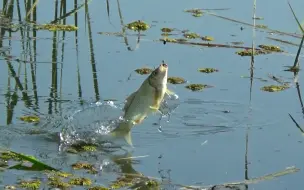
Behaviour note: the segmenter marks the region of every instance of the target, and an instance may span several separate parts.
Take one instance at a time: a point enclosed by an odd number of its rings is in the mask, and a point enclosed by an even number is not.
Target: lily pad
[[[212,86],[204,84],[189,84],[191,85],[187,85],[186,88],[191,90],[194,91],[200,91],[204,89],[205,88],[211,88]]]
[[[282,49],[278,46],[270,45],[261,45],[257,46],[265,50],[273,52],[283,52],[283,50],[280,50]]]
[[[175,84],[182,84],[186,82],[186,80],[180,77],[168,77],[167,79],[168,83]]]
[[[200,35],[196,33],[186,33],[185,32],[184,37],[190,39],[200,38]]]
[[[202,68],[197,70],[200,72],[207,73],[219,72],[218,71],[218,69],[212,68]]]
[[[35,122],[39,122],[40,120],[41,119],[37,116],[21,116],[19,119],[25,122],[29,122],[30,123]]]
[[[127,23],[127,28],[131,30],[138,31],[145,31],[151,27],[143,21],[139,20],[137,21],[132,22],[128,24]]]
[[[152,69],[144,67],[145,68],[140,68],[135,70],[136,73],[137,71],[137,73],[142,75],[149,74],[153,71]]]
[[[215,39],[213,37],[209,36],[206,36],[202,37],[202,40],[207,41],[213,41]]]
[[[269,92],[275,92],[282,91],[289,88],[289,86],[285,85],[278,86],[276,85],[271,85],[269,86],[265,86],[261,88],[261,90]]]
[[[38,30],[42,30],[57,31],[74,31],[78,30],[78,27],[77,27],[73,25],[69,25],[55,24],[44,24],[42,25],[37,25],[34,27]]]

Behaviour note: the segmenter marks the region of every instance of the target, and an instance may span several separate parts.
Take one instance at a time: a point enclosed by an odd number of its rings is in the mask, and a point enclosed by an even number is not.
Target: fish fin
[[[170,89],[166,89],[166,94],[169,95],[175,95],[175,93],[174,92],[169,90]]]
[[[124,135],[124,138],[127,143],[131,146],[133,146],[132,142],[131,131],[130,131]]]
[[[159,111],[157,110],[160,109],[154,106],[150,106],[150,110],[151,109],[155,111]]]
[[[124,106],[123,111],[127,111],[125,110],[129,107],[135,96],[137,91],[136,91],[131,94],[126,98],[126,102]]]

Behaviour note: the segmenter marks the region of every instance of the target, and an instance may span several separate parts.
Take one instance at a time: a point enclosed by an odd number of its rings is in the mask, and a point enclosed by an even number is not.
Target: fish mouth
[[[161,72],[167,71],[168,67],[168,65],[167,64],[163,62],[164,63],[160,64],[159,69]]]

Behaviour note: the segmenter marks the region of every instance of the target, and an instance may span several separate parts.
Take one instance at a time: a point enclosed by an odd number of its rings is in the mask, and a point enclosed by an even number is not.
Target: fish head
[[[162,64],[161,64],[152,72],[148,78],[149,82],[149,84],[153,87],[158,89],[162,89],[162,88],[166,87],[167,83],[168,66],[163,60]]]

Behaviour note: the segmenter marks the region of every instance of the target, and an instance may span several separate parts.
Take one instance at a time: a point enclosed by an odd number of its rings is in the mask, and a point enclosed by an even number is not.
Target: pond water
[[[264,190],[297,189],[304,185],[302,178],[304,166],[302,160],[304,156],[303,136],[289,116],[290,113],[301,126],[303,115],[293,73],[284,71],[285,67],[293,65],[301,38],[278,34],[265,29],[256,29],[254,38],[251,26],[224,19],[205,13],[200,17],[195,17],[183,10],[197,8],[225,10],[209,10],[214,14],[252,24],[253,8],[253,1],[225,1],[221,0],[207,1],[194,0],[190,1],[109,1],[109,18],[107,10],[107,1],[91,0],[88,5],[77,10],[78,27],[77,36],[72,32],[38,30],[35,38],[24,22],[24,26],[15,32],[10,32],[2,26],[1,47],[0,66],[0,136],[1,146],[17,152],[32,155],[53,167],[90,177],[97,184],[106,186],[119,176],[117,166],[125,173],[139,172],[146,176],[170,179],[173,184],[204,186],[240,181],[273,173],[294,166],[301,170],[291,174],[249,185],[244,188]],[[65,120],[72,115],[74,120],[86,127],[83,131],[92,132],[97,121],[107,122],[119,117],[125,98],[139,87],[148,75],[140,75],[132,71],[138,68],[158,66],[163,59],[169,66],[168,75],[182,77],[187,80],[187,84],[168,84],[168,88],[179,96],[173,103],[179,105],[168,116],[161,119],[162,132],[158,127],[159,114],[150,115],[143,123],[132,129],[133,148],[128,148],[128,155],[99,152],[76,155],[59,151],[60,140],[58,134],[67,125]],[[235,54],[242,48],[211,47],[159,42],[163,27],[176,28],[171,38],[183,38],[181,31],[186,30],[215,38],[211,43],[228,45],[232,42],[244,42],[241,46],[250,47],[253,40],[256,47],[261,44],[279,45],[285,52],[255,56],[252,71],[250,57]],[[265,18],[255,23],[262,24],[272,29],[300,36],[301,32],[286,1],[256,1],[256,16]],[[126,30],[128,46],[122,36],[100,34],[100,32],[122,32],[121,20],[125,24],[141,19],[152,27],[143,33],[137,44],[137,32]],[[44,24],[54,20],[56,1],[40,1],[36,8],[37,23]],[[11,170],[1,173],[2,185],[15,184],[20,175],[27,179],[33,176],[42,176],[40,172]],[[85,161],[98,165],[103,170],[95,175],[72,170],[70,165],[78,161]],[[267,92],[260,90],[264,86],[278,83],[268,77],[268,73],[290,83],[291,88],[278,92]],[[18,24],[19,4],[22,21],[26,15],[24,2],[12,1],[13,23]],[[304,6],[304,1],[294,0],[290,3],[300,21],[304,18],[304,12],[299,8]],[[192,83],[200,83],[214,86],[197,92],[191,91],[184,86]],[[19,118],[25,115],[38,115],[41,123],[35,124],[23,122]],[[113,157],[140,157],[114,165]],[[206,67],[217,68],[218,72],[207,74],[197,70]],[[110,99],[115,106],[105,110],[103,102]],[[66,24],[74,25],[75,18],[73,14],[66,18]],[[33,129],[45,130],[45,133],[37,135],[28,133]],[[74,10],[74,2],[70,1],[66,5],[67,12]],[[296,46],[272,40],[268,37],[293,42]],[[298,76],[301,91],[303,78],[301,70]],[[165,185],[165,189],[181,188],[177,186]],[[193,42],[205,42],[196,38]],[[75,189],[87,189],[78,185]],[[249,79],[253,70],[253,80]],[[77,2],[79,6],[85,2]],[[246,155],[246,140],[248,144]]]

